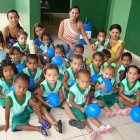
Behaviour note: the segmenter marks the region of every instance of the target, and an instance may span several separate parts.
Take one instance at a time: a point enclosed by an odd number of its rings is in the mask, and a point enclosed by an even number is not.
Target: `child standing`
[[[25,61],[26,61],[25,57],[22,57],[22,52],[21,52],[19,47],[14,47],[14,46],[10,48],[9,53],[10,57],[12,61],[15,65],[21,64],[25,65]]]
[[[99,51],[100,52],[105,48],[107,48],[108,42],[106,39],[106,32],[104,31],[99,31],[97,38],[97,41],[94,43],[93,48],[94,51]]]
[[[80,69],[82,70],[78,71],[76,78],[77,83],[73,86],[71,87],[69,92],[68,99],[69,104],[71,107],[72,111],[78,120],[80,120],[84,122],[85,124],[85,128],[87,131],[91,140],[95,140],[96,134],[95,132],[91,130],[91,129],[86,121],[87,116],[84,114],[85,108],[89,103],[90,94],[89,93],[91,86],[89,85],[90,81],[90,75],[89,71],[88,71],[84,69]],[[95,118],[93,118],[89,117],[90,121],[99,128],[99,132],[102,134],[103,133],[105,133],[113,131],[113,128],[109,125],[103,125]]]
[[[39,119],[39,122],[44,123],[44,124],[48,122],[42,118],[42,114],[40,110],[39,106],[35,98],[33,98],[33,94],[32,94],[28,91],[29,80],[30,82],[29,76],[25,74],[18,74],[15,79],[14,82],[14,91],[11,91],[6,97],[6,101],[5,118],[6,124],[5,131],[7,131],[9,127],[9,115],[12,120],[12,125],[11,127],[13,132],[18,131],[24,130],[31,131],[37,131],[44,135],[45,136],[47,136],[47,132],[45,127],[37,126],[33,126],[29,124],[30,115],[32,112],[34,110],[37,115]],[[30,107],[30,106],[34,109],[32,110]]]
[[[59,70],[57,66],[53,64],[49,63],[44,69],[45,78],[47,78],[40,84],[40,88],[38,89],[34,92],[40,100],[45,106],[42,106],[42,110],[45,117],[51,119],[48,119],[50,122],[55,128],[59,133],[62,133],[62,123],[60,119],[58,122],[55,122],[53,118],[48,114],[47,110],[50,111],[51,107],[48,103],[44,101],[44,98],[48,96],[49,94],[53,92],[58,94],[60,98],[60,105],[57,107],[64,108],[69,117],[71,118],[70,123],[70,124],[75,126],[81,129],[85,126],[84,125],[82,122],[78,121],[77,120],[71,111],[67,103],[66,101],[65,103],[64,96],[62,90],[62,83],[59,79],[58,81],[59,74]]]
[[[18,73],[17,72],[17,70],[15,66],[9,59],[6,59],[1,62],[0,71],[0,106],[5,107],[5,99],[6,95],[10,92],[10,89],[9,89],[13,84],[14,78],[14,74]]]
[[[140,73],[139,70],[139,68],[137,66],[133,65],[129,66],[128,67],[126,73],[126,78],[124,79],[120,82],[119,93],[118,99],[119,101],[120,102],[125,105],[131,107],[131,108],[136,105],[139,106],[140,104],[140,82],[138,81],[138,77]]]
[[[132,61],[132,57],[131,53],[127,52],[124,52],[121,57],[121,59],[122,65],[120,67],[117,71],[116,80],[116,84],[119,85],[121,81],[125,78],[126,74],[125,76],[126,72],[126,70],[128,66],[129,66]]]
[[[113,105],[117,110],[118,115],[128,115],[130,110],[128,109],[121,109],[118,103],[117,97],[116,97],[114,92],[116,89],[115,82],[115,78],[114,80],[113,76],[115,69],[116,66],[115,63],[110,64],[106,62],[105,64],[104,62],[104,66],[102,71],[102,75],[98,80],[97,82],[96,82],[94,95],[97,100],[103,101],[103,103],[104,103],[102,107],[103,107],[103,108],[106,112],[106,117],[109,118],[113,117],[117,114],[116,113],[112,111],[109,107],[111,107]],[[100,91],[100,89],[106,89],[106,87],[105,83],[102,83],[102,82],[105,78],[110,79],[111,82],[113,87],[111,91],[106,93],[101,94]]]
[[[26,43],[27,41],[28,34],[24,31],[22,30],[18,32],[17,37],[18,42],[13,45],[14,46],[19,47],[21,52],[22,52],[23,56],[28,56],[30,53],[29,49],[29,45]]]
[[[38,64],[38,56],[35,54],[29,54],[27,57],[26,61],[26,65],[27,67],[21,71],[26,74],[30,77],[33,78],[34,82],[34,85],[32,89],[33,91],[37,88],[38,88],[39,85],[44,79],[43,71],[38,67],[37,68]]]

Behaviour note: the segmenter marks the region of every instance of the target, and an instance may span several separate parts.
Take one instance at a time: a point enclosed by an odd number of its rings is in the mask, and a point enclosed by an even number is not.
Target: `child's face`
[[[14,73],[13,67],[11,66],[5,66],[3,69],[3,76],[8,80],[9,80],[13,77]]]
[[[93,63],[96,68],[98,68],[102,65],[103,61],[101,57],[97,55],[96,55],[93,60]]]
[[[41,37],[41,36],[45,30],[45,29],[40,27],[36,27],[35,30],[36,35],[39,37]]]
[[[61,58],[64,54],[62,50],[57,48],[55,50],[55,56],[60,56]]]
[[[43,36],[42,42],[46,45],[48,45],[50,41],[50,40],[49,36]]]
[[[45,78],[47,79],[50,84],[55,84],[59,76],[58,71],[55,69],[49,69],[47,70],[46,71]]]
[[[83,50],[81,48],[77,48],[74,50],[74,54],[84,55],[82,54],[84,53]]]
[[[80,59],[75,59],[75,58],[71,61],[73,62],[70,62],[71,67],[75,70],[74,71],[78,70],[82,68],[82,60]]]
[[[135,82],[136,78],[137,80],[139,76],[137,69],[132,67],[130,69],[129,67],[128,73],[127,71],[126,75],[128,78],[129,82]]]
[[[90,76],[86,74],[80,74],[78,78],[77,77],[76,81],[78,84],[80,88],[84,90],[85,89],[89,86],[90,80]]]
[[[27,40],[27,36],[23,35],[20,35],[18,38],[18,42],[22,45],[26,44]]]
[[[30,85],[26,82],[24,81],[26,80],[19,79],[18,78],[14,84],[15,92],[17,96],[21,96],[25,94],[28,89],[28,85]]]
[[[103,78],[111,79],[112,78],[114,73],[114,69],[112,68],[105,68],[107,67],[103,68],[102,73]]]
[[[104,62],[108,62],[110,58],[110,56],[105,54],[103,54],[104,56]]]
[[[130,65],[131,61],[129,57],[125,56],[124,56],[121,61],[122,61],[122,64],[126,67],[128,67]]]
[[[12,58],[15,63],[18,63],[19,62],[21,57],[22,57],[22,54],[17,51],[14,51],[12,55],[9,56]]]
[[[105,33],[101,32],[100,31],[97,37],[97,38],[99,41],[103,41],[107,38],[106,37]]]
[[[37,63],[38,64],[35,59],[29,59],[28,62],[26,62],[27,67],[29,68],[31,72],[34,72],[37,67]]]

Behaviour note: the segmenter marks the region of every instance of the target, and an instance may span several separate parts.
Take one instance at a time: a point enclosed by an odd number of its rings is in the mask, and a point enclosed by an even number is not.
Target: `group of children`
[[[84,46],[80,44],[77,44],[74,49],[74,54],[70,60],[66,59],[64,46],[60,44],[53,46],[53,39],[49,35],[45,33],[45,28],[39,24],[35,24],[34,29],[34,36],[35,54],[30,54],[29,47],[26,43],[28,34],[24,31],[19,32],[17,38],[18,42],[11,47],[8,58],[3,60],[0,65],[0,105],[5,108],[6,124],[0,127],[1,130],[5,129],[7,131],[9,127],[9,116],[12,120],[12,131],[27,130],[38,131],[47,137],[47,130],[52,126],[60,133],[62,133],[62,121],[60,120],[56,121],[50,114],[50,110],[54,107],[44,100],[51,93],[57,93],[60,98],[60,104],[58,107],[65,110],[70,119],[69,124],[80,129],[85,128],[87,131],[91,140],[95,139],[97,133],[91,129],[86,120],[87,117],[88,117],[93,124],[99,128],[99,132],[102,134],[113,131],[113,127],[109,125],[103,125],[97,118],[93,118],[86,116],[84,112],[87,105],[91,103],[92,100],[97,99],[99,104],[106,112],[106,117],[110,118],[116,115],[129,115],[131,107],[140,105],[140,82],[138,81],[139,75],[139,68],[134,65],[130,65],[132,61],[132,54],[125,51],[121,57],[121,65],[117,70],[115,64],[110,64],[109,59],[111,55],[108,49],[108,43],[106,39],[106,34],[104,31],[100,31],[97,38],[98,39],[93,46],[94,51],[92,60],[89,65],[87,59],[83,56],[84,50]],[[63,60],[63,64],[58,67],[51,63],[51,58],[49,58],[46,52],[50,47],[54,47],[54,52],[55,56],[60,56]],[[29,124],[30,114],[34,111],[38,117],[41,126],[33,126]],[[101,94],[100,89],[106,89],[106,85],[102,81],[105,79],[109,79],[112,84],[112,90],[109,92]],[[20,74],[17,72],[16,66],[22,63],[25,67]],[[34,84],[32,88],[29,88],[30,77],[34,79]],[[99,76],[96,82],[92,82],[90,78],[95,75]],[[112,111],[110,108],[112,106],[116,107],[117,112]],[[76,80],[76,84],[72,85],[73,80]],[[13,84],[14,89],[10,90]]]

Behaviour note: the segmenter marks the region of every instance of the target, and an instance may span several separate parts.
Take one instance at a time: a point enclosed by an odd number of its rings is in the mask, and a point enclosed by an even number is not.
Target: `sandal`
[[[102,125],[99,129],[99,133],[102,134],[109,133],[107,132],[111,132],[115,129],[109,125]]]
[[[106,113],[106,117],[109,118],[116,116],[116,113],[110,110]]]
[[[55,128],[57,132],[62,133],[62,121],[60,120],[54,124],[54,128]]]
[[[89,130],[88,133],[91,140],[95,140],[96,136],[96,132],[95,132],[91,130]]]
[[[44,129],[50,129],[51,128],[51,124],[46,120],[46,122],[39,122],[42,126]]]
[[[128,108],[126,109],[119,109],[117,113],[118,115],[125,116],[130,114],[130,109]]]
[[[76,120],[72,119],[70,120],[69,121],[69,125],[72,126],[77,127],[79,129],[83,129],[85,127],[85,123],[79,120]]]
[[[47,137],[48,135],[47,131],[45,130],[47,129],[42,126],[40,129],[40,133],[44,136]]]

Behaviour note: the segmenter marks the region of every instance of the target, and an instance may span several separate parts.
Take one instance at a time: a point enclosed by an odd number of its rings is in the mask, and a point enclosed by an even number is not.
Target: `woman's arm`
[[[5,117],[6,127],[5,129],[6,133],[9,127],[9,123],[10,111],[10,100],[8,99],[6,99],[5,113]]]
[[[110,63],[114,63],[118,61],[122,55],[124,51],[124,43],[122,43],[120,47],[118,49],[116,53],[115,57],[109,60]]]

